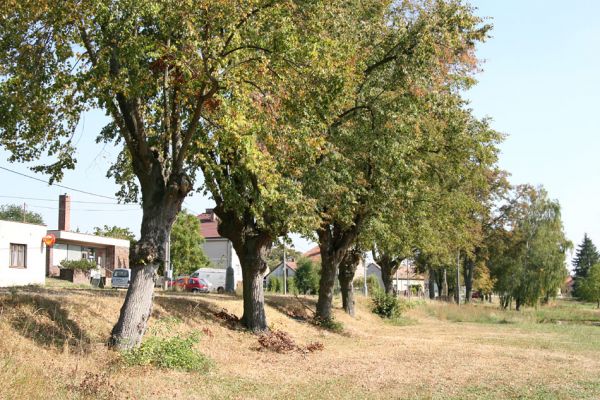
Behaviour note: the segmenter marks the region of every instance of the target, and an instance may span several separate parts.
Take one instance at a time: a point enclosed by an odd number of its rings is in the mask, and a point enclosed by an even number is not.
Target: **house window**
[[[10,243],[10,267],[15,268],[26,268],[26,264],[27,246],[24,244],[16,244]]]

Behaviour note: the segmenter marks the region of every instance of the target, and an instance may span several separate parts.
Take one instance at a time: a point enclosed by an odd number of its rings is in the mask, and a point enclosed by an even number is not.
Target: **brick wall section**
[[[115,247],[115,268],[129,268],[129,248],[123,247]]]
[[[70,231],[70,197],[65,194],[59,196],[59,201],[58,224],[58,229],[62,231]]]

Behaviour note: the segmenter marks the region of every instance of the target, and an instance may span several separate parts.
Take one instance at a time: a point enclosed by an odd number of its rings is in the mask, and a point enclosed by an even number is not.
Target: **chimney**
[[[69,194],[59,195],[59,201],[58,224],[58,230],[63,231],[70,231],[70,198]]]
[[[212,221],[216,221],[216,215],[213,208],[207,208],[206,210],[206,214],[208,214],[210,220]]]

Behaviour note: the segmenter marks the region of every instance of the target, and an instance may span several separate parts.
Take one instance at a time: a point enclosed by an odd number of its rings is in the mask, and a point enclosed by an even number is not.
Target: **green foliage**
[[[141,346],[135,349],[122,353],[123,359],[128,366],[144,366],[151,365],[159,368],[180,370],[188,372],[196,372],[205,373],[212,367],[213,363],[205,356],[192,347],[199,342],[199,335],[192,334],[186,337],[175,336],[164,338],[153,335],[151,335],[142,342]]]
[[[60,264],[62,268],[76,270],[85,271],[89,271],[94,269],[98,266],[95,261],[84,259],[83,258],[78,260],[61,260]]]
[[[499,229],[497,239],[491,247],[490,272],[495,281],[495,290],[503,297],[503,306],[507,307],[513,299],[520,305],[534,305],[541,299],[547,300],[556,296],[557,292],[567,275],[565,260],[565,253],[571,244],[564,236],[559,202],[548,199],[547,192],[542,188],[536,189],[528,185],[518,186],[508,208],[508,220],[506,226]]]
[[[267,287],[268,291],[275,293],[282,293],[283,291],[283,279],[279,277],[274,276],[270,276],[268,280]]]
[[[179,275],[190,274],[199,268],[209,266],[211,262],[204,252],[203,247],[204,239],[201,235],[200,230],[200,222],[198,218],[184,210],[179,213],[171,231],[171,260],[175,275]]]
[[[44,225],[43,217],[38,213],[27,210],[24,211],[22,207],[18,205],[10,204],[12,205],[4,205],[0,206],[0,220],[29,223],[33,224]]]
[[[369,294],[374,293],[383,289],[378,279],[375,275],[369,275],[367,278],[367,289]],[[353,281],[353,285],[356,290],[362,291],[364,287],[364,277],[358,277]]]
[[[276,267],[282,262],[283,258],[283,246],[281,243],[277,243],[271,250],[267,259],[267,263],[269,270],[271,270]],[[286,256],[286,260],[289,261],[297,260],[301,258],[302,253],[299,252],[289,247],[287,244],[285,250]]]
[[[318,294],[320,271],[320,266],[309,259],[305,258],[300,258],[297,263],[298,265],[295,276],[295,283],[300,294]]]
[[[596,263],[600,262],[600,255],[591,239],[586,233],[581,244],[578,246],[575,259],[573,261],[575,275],[574,290],[574,296],[580,297],[579,289],[582,279],[587,277],[589,271]]]
[[[128,228],[124,228],[116,226],[111,226],[105,225],[102,227],[94,227],[94,231],[93,234],[99,236],[128,240],[130,243],[131,248],[135,245],[136,239],[134,233]]]
[[[400,317],[402,313],[408,306],[402,302],[394,295],[388,294],[384,291],[380,289],[381,290],[376,290],[371,294],[372,306],[372,312],[373,312],[383,318],[393,319]]]
[[[600,263],[595,263],[588,271],[587,277],[584,278],[581,283],[578,292],[579,296],[583,299],[592,302],[596,302],[600,309]]]

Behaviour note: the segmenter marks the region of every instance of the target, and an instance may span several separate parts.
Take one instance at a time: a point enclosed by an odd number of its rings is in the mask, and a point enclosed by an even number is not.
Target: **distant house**
[[[404,260],[392,278],[392,288],[399,294],[408,294],[408,287],[412,288],[419,293],[424,293],[425,287],[425,279],[423,275],[416,273],[414,265],[408,260]],[[367,265],[367,276],[375,276],[377,279],[381,287],[383,288],[383,282],[381,268],[378,264],[372,262]]]
[[[205,253],[211,261],[211,268],[227,269],[229,267],[233,268],[235,286],[237,287],[238,283],[242,282],[242,272],[240,260],[230,240],[221,236],[218,232],[218,218],[212,209],[206,209],[206,212],[198,215],[201,225],[201,233],[205,240],[203,247]]]
[[[43,238],[46,234],[46,226],[8,221],[0,221],[0,287],[19,286],[34,284],[45,284],[45,270],[46,248],[42,241]]]
[[[317,245],[302,254],[302,257],[307,258],[314,262],[321,263],[320,247]],[[364,277],[365,261],[361,258],[358,265],[353,279]],[[381,274],[378,275],[381,276]]]
[[[60,275],[60,262],[64,260],[73,260],[86,259],[95,261],[99,268],[100,275],[110,279],[115,268],[129,268],[129,252],[130,242],[126,240],[80,233],[70,231],[70,198],[67,194],[59,196],[58,230],[48,230],[47,233],[55,236],[56,244],[47,250],[46,263],[46,275],[52,277]]]
[[[284,274],[283,262],[280,262],[277,266],[267,273],[264,278],[268,282],[269,277],[283,278]],[[286,270],[287,279],[295,276],[297,268],[297,265],[295,261],[286,261],[286,266],[287,272]]]
[[[302,254],[302,256],[311,260],[311,261],[320,263],[321,261],[320,249],[318,245],[316,246],[315,246],[309,250]]]

